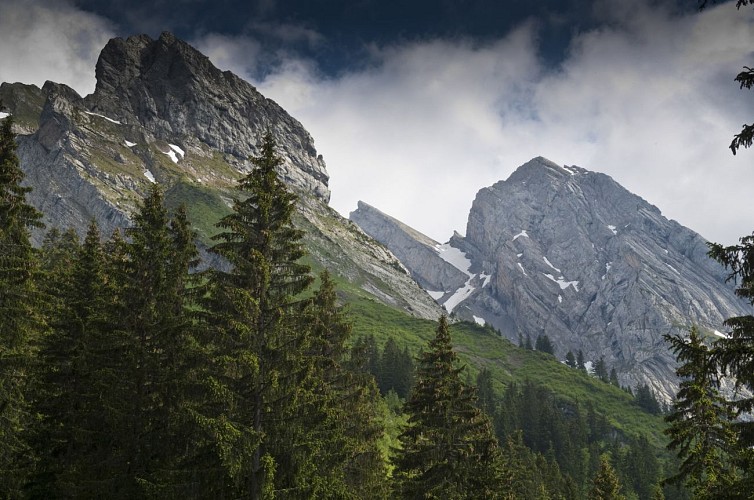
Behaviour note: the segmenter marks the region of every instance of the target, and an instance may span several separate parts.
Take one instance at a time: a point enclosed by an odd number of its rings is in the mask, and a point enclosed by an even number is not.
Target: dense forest
[[[40,227],[40,214],[26,202],[10,121],[5,119],[0,136],[0,498],[471,498],[552,499],[679,498],[744,498],[751,489],[751,426],[738,425],[737,412],[751,410],[751,400],[734,407],[718,393],[719,381],[710,375],[713,360],[736,367],[733,355],[713,357],[696,331],[671,343],[681,362],[679,399],[667,412],[669,445],[679,456],[663,453],[647,436],[628,433],[591,405],[566,399],[532,380],[500,386],[484,366],[472,371],[461,363],[450,334],[454,327],[444,315],[436,323],[434,336],[418,351],[391,337],[381,343],[368,334],[352,335],[350,314],[339,299],[334,279],[325,270],[316,278],[303,260],[302,232],[292,223],[297,198],[275,174],[279,163],[274,139],[268,132],[250,173],[240,180],[232,212],[220,221],[211,251],[228,264],[197,273],[196,238],[183,208],[168,212],[157,184],[142,202],[130,228],[103,236],[93,221],[83,241],[72,231],[49,230],[39,250],[30,245],[30,230]],[[637,405],[650,414],[664,411],[646,386],[635,389]],[[618,380],[605,366],[595,367],[605,385]],[[570,352],[566,363],[575,370],[585,370],[581,357]],[[552,356],[554,347],[543,337],[532,348]]]

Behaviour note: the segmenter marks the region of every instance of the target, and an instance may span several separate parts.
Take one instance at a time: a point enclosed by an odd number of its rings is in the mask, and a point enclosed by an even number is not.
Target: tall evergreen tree
[[[0,122],[0,497],[16,497],[23,478],[23,471],[29,467],[30,453],[24,436],[31,422],[28,410],[29,393],[34,355],[33,344],[41,329],[41,322],[35,306],[40,303],[34,280],[36,265],[35,252],[30,242],[30,229],[42,226],[40,213],[26,202],[25,196],[31,189],[20,185],[24,177],[16,152],[15,136],[12,130],[13,119],[10,115]]]
[[[335,285],[328,272],[321,273],[321,284],[313,298],[309,314],[312,331],[311,353],[314,357],[314,374],[309,379],[314,395],[310,399],[301,431],[308,436],[302,441],[309,443],[316,471],[311,477],[304,478],[310,485],[298,488],[300,496],[328,498],[366,497],[378,498],[387,496],[386,465],[377,444],[384,431],[377,419],[379,395],[373,378],[365,373],[361,366],[354,365],[348,357],[348,344],[351,332],[351,325],[342,306],[338,306]]]
[[[741,393],[730,404],[738,414],[749,414],[754,412],[754,350],[754,315],[746,315],[727,319],[725,324],[731,328],[730,334],[725,338],[718,339],[712,347],[710,354],[713,369],[733,378],[737,387],[746,389],[748,396],[742,397]],[[754,305],[754,234],[740,238],[740,244],[727,247],[717,244],[711,244],[709,255],[730,270],[728,279],[737,281],[736,294]],[[737,487],[743,492],[754,490],[754,438],[754,421],[744,418],[736,422],[734,426],[737,436],[737,458],[744,473]],[[749,78],[753,74],[749,70]]]
[[[197,346],[189,309],[193,304],[193,286],[197,278],[189,273],[198,256],[194,243],[195,235],[188,222],[185,210],[182,206],[171,216],[167,213],[161,188],[155,184],[142,203],[132,226],[126,230],[128,241],[125,248],[127,255],[123,287],[120,327],[128,344],[132,372],[131,414],[139,416],[124,425],[133,434],[124,445],[128,459],[128,469],[134,491],[156,496],[175,496],[199,488],[193,481],[198,479],[194,473],[189,479],[186,469],[191,458],[193,428],[191,412],[196,410],[198,384],[196,370]]]
[[[665,335],[681,366],[675,371],[681,379],[679,391],[671,413],[665,420],[671,425],[665,432],[671,438],[668,449],[677,450],[678,456],[682,461],[678,474],[669,478],[669,482],[686,482],[698,498],[705,499],[728,495],[735,477],[730,458],[730,453],[736,437],[731,426],[734,415],[719,392],[714,372],[711,368],[710,350],[703,342],[696,327],[692,327],[687,338],[680,335]]]
[[[495,498],[501,490],[500,450],[492,433],[490,421],[475,405],[475,391],[463,382],[461,375],[464,369],[458,366],[457,356],[453,349],[446,316],[441,316],[436,335],[428,344],[428,350],[420,355],[415,386],[404,408],[409,415],[409,424],[400,437],[402,447],[397,460],[396,475],[402,495],[409,498],[468,498],[472,496],[483,498]]]
[[[308,267],[299,261],[303,257],[302,232],[292,225],[296,197],[278,177],[275,168],[281,164],[272,134],[266,133],[259,156],[252,158],[253,170],[238,182],[245,199],[234,200],[233,212],[218,223],[222,232],[214,237],[217,242],[210,250],[229,261],[231,270],[213,270],[208,273],[204,307],[214,350],[209,381],[217,398],[213,416],[204,424],[214,437],[221,461],[234,488],[254,499],[261,498],[265,490],[291,486],[275,480],[275,470],[284,471],[289,478],[311,465],[291,462],[292,444],[285,436],[302,417],[302,399],[310,396],[299,391],[312,371],[311,340],[308,329],[301,325],[305,303],[299,296],[312,282]]]
[[[57,496],[78,497],[108,496],[114,491],[106,486],[108,474],[102,464],[107,461],[111,440],[111,430],[102,421],[107,419],[102,400],[112,393],[114,380],[102,376],[110,359],[111,352],[102,349],[107,344],[103,340],[112,325],[108,323],[105,261],[98,226],[93,221],[89,227],[84,242],[76,252],[68,270],[51,268],[47,291],[56,307],[51,308],[49,321],[50,331],[41,345],[42,381],[36,411],[43,417],[36,433],[36,446],[41,460],[38,474],[34,481],[33,495],[43,497]]]

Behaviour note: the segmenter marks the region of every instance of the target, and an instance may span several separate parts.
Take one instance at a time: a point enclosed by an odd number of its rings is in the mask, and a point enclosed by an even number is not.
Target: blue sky
[[[608,174],[676,220],[714,241],[730,244],[754,229],[754,150],[732,156],[726,146],[742,124],[754,121],[754,93],[740,90],[733,79],[742,66],[754,64],[754,10],[737,11],[730,1],[698,12],[694,1],[632,0],[491,1],[487,0],[344,0],[178,1],[0,0],[0,80],[42,84],[48,79],[70,85],[84,96],[94,90],[94,64],[101,48],[110,37],[171,31],[207,54],[217,67],[234,71],[284,107],[310,131],[331,175],[332,206],[346,216],[361,198],[443,243],[456,231],[464,234],[467,214],[477,190],[509,176],[514,169],[535,156]]]

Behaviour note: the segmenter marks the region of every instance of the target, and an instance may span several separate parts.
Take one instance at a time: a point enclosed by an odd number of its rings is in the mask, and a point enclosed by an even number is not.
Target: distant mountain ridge
[[[711,331],[721,330],[725,318],[746,313],[745,304],[735,296],[722,267],[707,257],[707,242],[695,232],[663,217],[658,209],[627,190],[606,175],[571,166],[563,167],[539,156],[518,168],[508,179],[479,190],[471,208],[465,237],[455,234],[444,247],[414,238],[388,217],[380,219],[376,210],[362,203],[350,218],[397,255],[419,283],[458,317],[494,326],[513,342],[528,335],[533,343],[538,335],[547,335],[555,344],[562,359],[567,350],[582,350],[589,361],[603,357],[609,366],[615,367],[623,385],[650,384],[658,394],[669,400],[676,393],[675,361],[661,336],[695,324]],[[439,280],[436,272],[443,264],[443,247],[463,254],[469,264],[464,282]],[[435,254],[427,261],[417,262],[416,256],[429,254]]]

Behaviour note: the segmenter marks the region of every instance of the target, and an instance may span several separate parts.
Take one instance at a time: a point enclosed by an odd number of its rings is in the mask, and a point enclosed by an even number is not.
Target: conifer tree
[[[603,357],[600,357],[598,361],[594,364],[594,372],[595,376],[604,382],[609,383],[609,376],[606,364]]]
[[[396,475],[402,496],[409,498],[468,498],[472,496],[483,498],[496,498],[501,488],[500,451],[492,433],[490,421],[475,405],[475,391],[464,383],[461,376],[464,368],[458,366],[457,356],[453,349],[446,316],[441,316],[436,335],[428,344],[428,350],[420,355],[415,386],[404,408],[409,415],[409,425],[400,437],[402,447],[397,460]]]
[[[335,285],[327,271],[322,271],[320,286],[314,296],[308,313],[312,332],[311,353],[314,358],[314,372],[308,381],[313,387],[303,426],[304,441],[314,445],[310,458],[317,471],[312,477],[303,477],[311,486],[298,488],[299,494],[311,497],[339,497],[378,498],[387,496],[387,470],[377,444],[385,430],[377,420],[379,394],[373,378],[348,359],[348,344],[351,333],[351,325],[342,306],[338,306]]]
[[[311,284],[310,268],[298,261],[303,257],[302,232],[292,225],[296,197],[278,177],[275,168],[281,164],[272,134],[266,133],[258,156],[252,158],[253,170],[238,182],[244,198],[234,200],[233,212],[218,223],[222,232],[214,237],[217,242],[210,250],[229,261],[231,270],[213,270],[208,273],[204,308],[214,350],[209,381],[217,398],[213,415],[204,424],[215,440],[221,462],[234,489],[254,499],[261,498],[264,491],[282,486],[275,476],[277,470],[292,477],[311,464],[292,461],[292,443],[284,434],[300,422],[308,395],[299,392],[312,370],[311,337],[301,321],[306,302],[297,296]]]
[[[197,406],[196,343],[189,310],[193,303],[192,288],[195,278],[189,272],[196,263],[197,253],[194,243],[195,234],[190,227],[183,206],[171,217],[165,208],[163,194],[159,185],[153,185],[134,217],[134,225],[125,231],[129,240],[125,245],[126,259],[123,277],[122,314],[118,324],[127,343],[132,383],[129,400],[134,418],[123,425],[132,435],[124,445],[128,460],[128,469],[134,491],[155,496],[178,496],[181,489],[187,492],[199,487],[187,477],[185,468],[192,452],[190,443],[193,433],[190,413]]]
[[[675,371],[682,380],[676,400],[666,420],[670,425],[666,432],[671,439],[668,448],[677,452],[682,462],[678,473],[666,481],[673,482],[686,482],[699,499],[714,498],[729,491],[735,477],[730,457],[736,436],[731,426],[734,415],[719,392],[711,364],[709,348],[703,343],[696,327],[692,327],[687,338],[677,335],[665,335],[681,366]]]
[[[579,350],[577,354],[577,368],[585,372],[587,371],[586,368],[584,355],[582,350]]]
[[[494,417],[496,405],[496,398],[492,383],[492,374],[490,370],[485,367],[478,374],[476,380],[476,386],[478,398],[477,401],[477,405],[485,414],[491,418]]]
[[[0,122],[0,497],[16,497],[22,481],[24,470],[28,468],[31,457],[25,436],[31,417],[28,412],[29,394],[34,356],[33,344],[41,329],[41,322],[35,305],[40,303],[34,282],[36,265],[35,252],[30,242],[30,229],[42,227],[40,213],[26,202],[25,196],[31,189],[20,185],[24,177],[16,152],[15,136],[12,130],[12,115]]]
[[[609,378],[609,382],[610,384],[620,388],[620,384],[618,379],[617,372],[613,366],[610,371]]]
[[[48,497],[58,495],[70,497],[87,497],[107,495],[113,491],[107,487],[107,471],[101,466],[109,452],[110,432],[103,422],[106,418],[103,401],[115,387],[108,384],[103,369],[109,362],[110,351],[103,352],[103,339],[110,329],[107,320],[107,301],[105,261],[98,227],[93,220],[88,229],[84,242],[76,252],[68,270],[53,269],[47,289],[50,299],[57,307],[51,308],[49,321],[50,331],[44,339],[41,350],[42,368],[41,391],[36,409],[43,418],[35,435],[37,452],[41,459],[38,474],[33,483],[35,496]]]
[[[600,460],[600,466],[598,471],[593,480],[593,484],[588,496],[588,500],[622,500],[625,498],[620,492],[621,487],[615,471],[606,456],[602,456]]]
[[[555,354],[555,349],[551,341],[547,335],[539,335],[535,342],[535,349],[541,352],[547,353],[553,355]]]
[[[570,367],[573,368],[577,368],[577,364],[576,359],[572,351],[569,350],[566,355],[565,360],[565,364]]]

